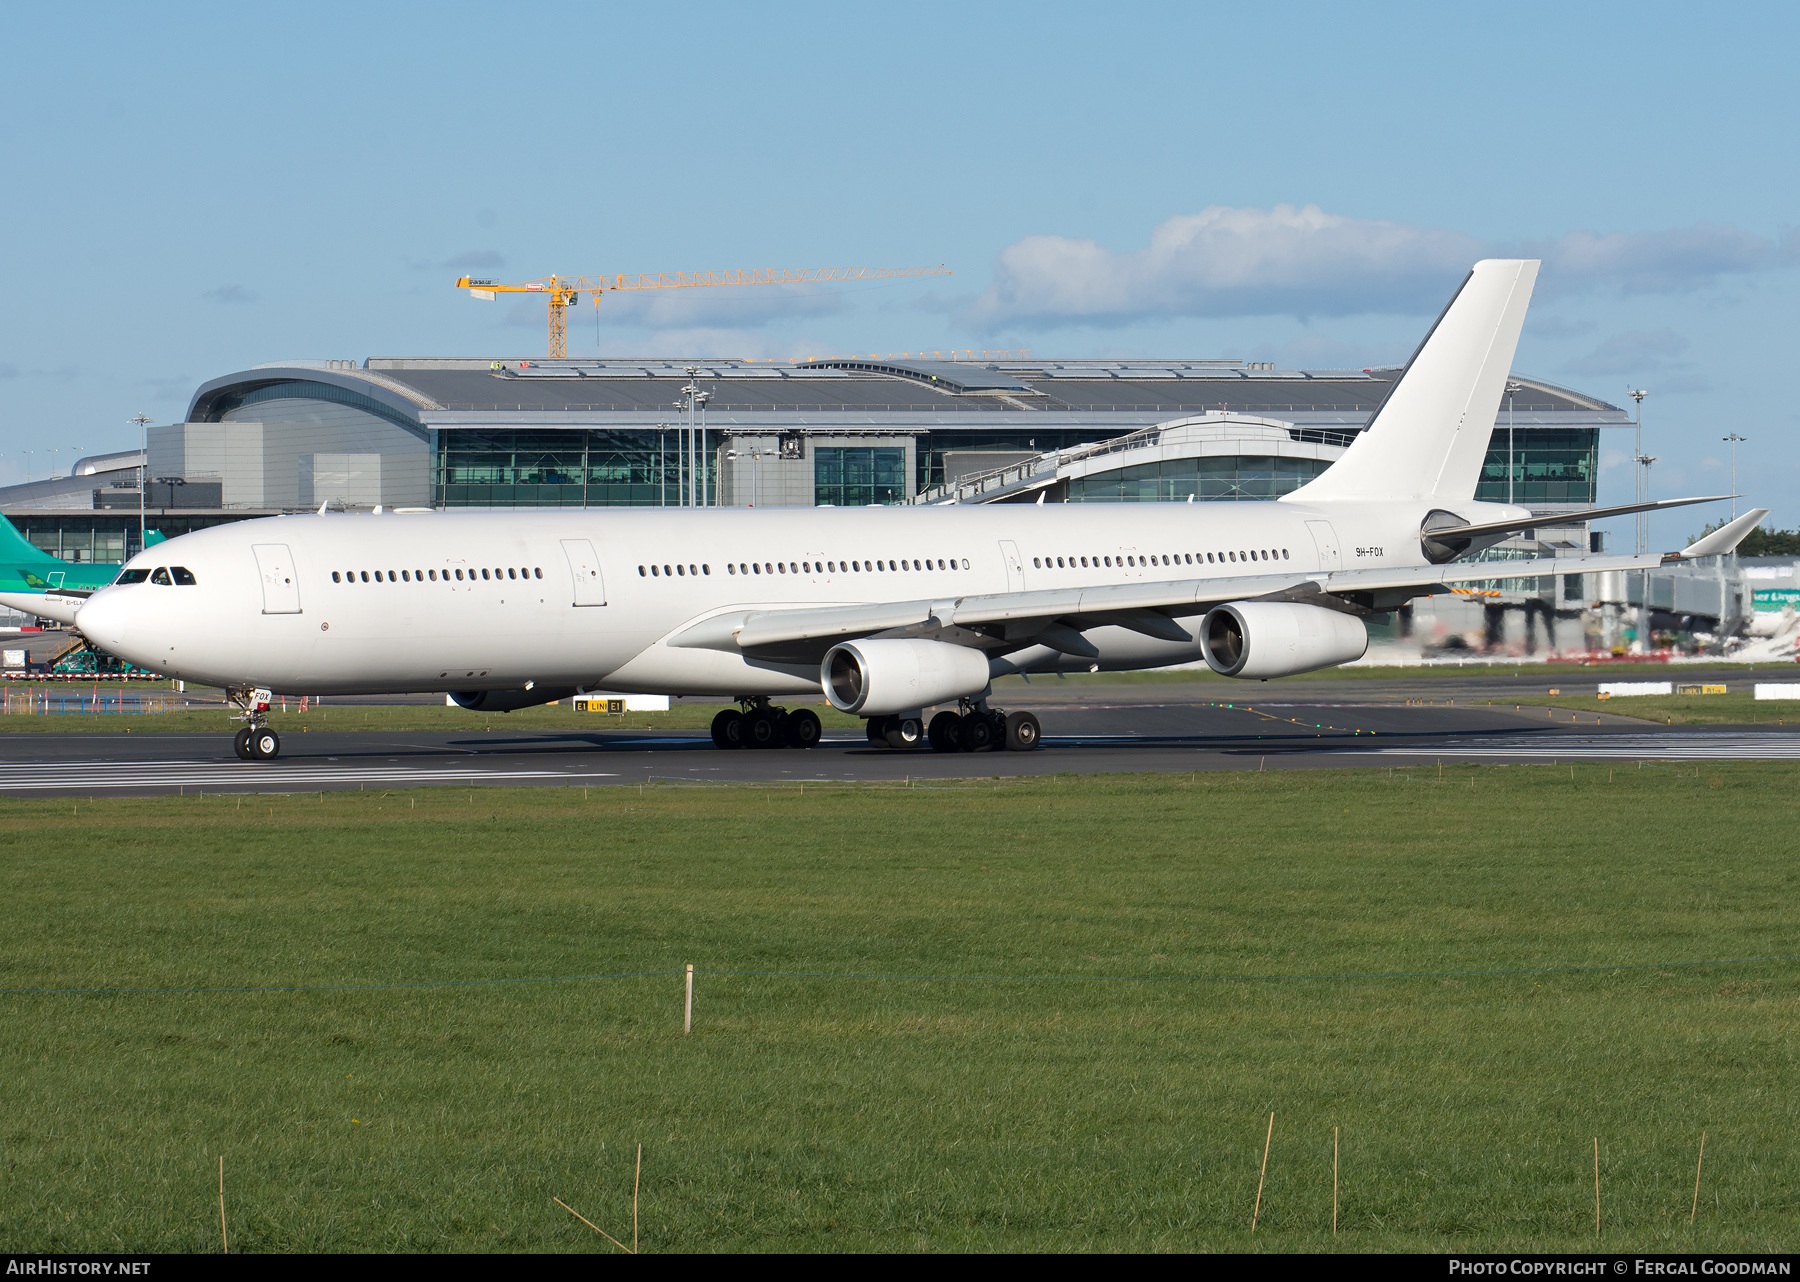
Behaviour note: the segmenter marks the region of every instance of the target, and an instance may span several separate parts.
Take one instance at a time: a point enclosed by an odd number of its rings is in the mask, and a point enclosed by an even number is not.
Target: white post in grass
[[[691,1034],[693,995],[693,986],[694,968],[692,964],[686,964],[685,987],[684,1034]]]

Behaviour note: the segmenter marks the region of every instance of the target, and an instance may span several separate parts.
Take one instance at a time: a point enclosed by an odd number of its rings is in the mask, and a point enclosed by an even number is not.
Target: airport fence
[[[194,707],[216,707],[216,704],[196,703],[180,692],[130,691],[123,688],[80,690],[62,686],[0,690],[0,711],[7,715],[113,715],[158,714],[188,710]]]

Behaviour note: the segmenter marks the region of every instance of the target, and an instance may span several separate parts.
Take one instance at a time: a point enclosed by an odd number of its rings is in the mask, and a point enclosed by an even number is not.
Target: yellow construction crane
[[[765,284],[790,284],[952,274],[946,266],[916,268],[760,269],[686,273],[657,273],[569,277],[553,276],[509,285],[465,276],[458,279],[455,287],[468,290],[473,297],[492,301],[499,293],[541,293],[547,297],[550,358],[566,358],[566,309],[577,304],[584,293],[593,294],[598,307],[598,294],[616,290],[665,289]]]

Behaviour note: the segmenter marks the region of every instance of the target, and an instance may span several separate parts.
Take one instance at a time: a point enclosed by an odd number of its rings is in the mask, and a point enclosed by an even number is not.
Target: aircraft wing
[[[788,661],[816,661],[838,642],[879,635],[928,637],[988,649],[1010,649],[1037,643],[1080,656],[1094,649],[1079,636],[1081,629],[1117,625],[1176,644],[1192,642],[1195,632],[1180,621],[1231,601],[1276,600],[1309,603],[1357,614],[1380,612],[1457,583],[1658,567],[1670,558],[1660,553],[1539,558],[1405,568],[1273,573],[1229,578],[1212,577],[976,595],[885,604],[732,611],[699,621],[670,637],[666,643],[677,648],[708,648]]]

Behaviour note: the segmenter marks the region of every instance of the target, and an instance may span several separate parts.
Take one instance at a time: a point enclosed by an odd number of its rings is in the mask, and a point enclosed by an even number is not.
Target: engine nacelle
[[[890,715],[981,693],[989,684],[989,661],[984,651],[932,640],[880,639],[842,643],[829,650],[821,665],[821,686],[832,706],[845,713],[866,716]]]
[[[1224,676],[1245,679],[1263,679],[1291,675],[1356,660],[1366,652],[1368,640],[1366,627],[1358,617],[1322,607],[1295,603],[1240,601],[1216,607],[1204,617],[1200,631],[1204,657],[1213,670]]]
[[[574,688],[539,688],[529,690],[510,689],[450,692],[449,697],[457,706],[467,710],[487,713],[506,712],[548,704],[577,693]]]

